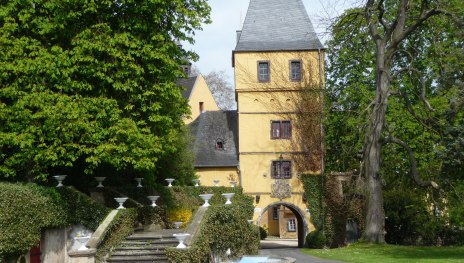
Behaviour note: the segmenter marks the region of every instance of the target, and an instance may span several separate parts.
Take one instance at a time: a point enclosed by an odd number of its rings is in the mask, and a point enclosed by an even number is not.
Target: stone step
[[[166,248],[173,247],[177,246],[178,242],[171,244],[160,244],[156,245],[138,246],[120,246],[115,248],[115,250],[165,250]]]
[[[124,256],[164,256],[166,255],[166,251],[164,250],[116,250],[111,253],[111,257]]]
[[[154,256],[119,256],[115,257],[110,257],[107,261],[108,263],[115,262],[122,262],[141,263],[162,263],[169,262],[166,256],[152,257]]]
[[[179,244],[177,240],[160,240],[158,241],[147,242],[143,242],[125,241],[121,242],[121,247],[139,247],[158,246],[171,246],[175,244]]]

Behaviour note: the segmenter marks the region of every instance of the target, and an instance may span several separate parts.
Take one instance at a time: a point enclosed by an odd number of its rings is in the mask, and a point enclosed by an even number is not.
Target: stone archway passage
[[[297,220],[298,238],[298,247],[302,248],[303,246],[304,248],[305,238],[308,233],[309,227],[309,225],[304,215],[304,212],[297,206],[291,203],[285,202],[274,202],[265,207],[262,211],[262,212],[257,221],[259,227],[263,214],[271,208],[275,206],[284,206],[290,209],[295,215]]]

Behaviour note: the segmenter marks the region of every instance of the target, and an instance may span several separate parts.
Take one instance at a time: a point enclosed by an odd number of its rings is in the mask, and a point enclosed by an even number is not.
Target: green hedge
[[[96,203],[86,196],[72,188],[67,187],[57,188],[44,187],[33,184],[22,184],[0,183],[0,258],[23,254],[39,243],[42,230],[47,228],[62,227],[80,223],[89,228],[95,230],[108,213],[108,209]]]
[[[259,230],[257,226],[249,224],[247,220],[251,218],[253,214],[253,201],[251,197],[242,194],[242,188],[228,188],[214,187],[212,188],[194,188],[183,191],[183,195],[189,196],[191,194],[194,196],[203,192],[215,194],[210,203],[213,205],[209,207],[201,224],[200,231],[189,249],[181,250],[173,248],[167,249],[168,259],[172,262],[199,263],[208,262],[210,257],[215,257],[223,259],[226,257],[225,253],[230,247],[231,253],[231,258],[237,258],[246,254],[257,254],[259,246]],[[232,192],[237,193],[232,199],[232,205],[224,205],[225,199],[220,194],[224,192]],[[173,189],[174,193],[177,189]]]
[[[112,248],[116,246],[124,240],[127,236],[131,235],[134,231],[134,227],[137,221],[138,216],[137,209],[131,208],[123,210],[119,210],[116,216],[109,227],[103,239],[101,244],[99,246],[95,257],[97,262],[103,262],[104,257],[109,253]]]

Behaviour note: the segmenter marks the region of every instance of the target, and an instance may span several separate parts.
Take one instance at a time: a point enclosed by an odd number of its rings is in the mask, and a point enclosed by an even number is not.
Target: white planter
[[[172,187],[172,182],[176,179],[169,178],[168,179],[164,179],[168,182],[168,187]]]
[[[158,206],[156,204],[156,202],[159,197],[160,196],[147,196],[147,197],[151,202],[152,200],[152,202],[151,206],[154,207]]]
[[[229,200],[236,194],[234,193],[223,193],[222,196],[224,196],[227,200],[225,204],[228,205],[233,203]]]
[[[124,205],[123,207],[124,202],[129,198],[127,197],[121,197],[119,198],[114,198],[116,201],[117,202],[119,203],[119,207],[117,208],[118,210],[121,209],[125,209]]]
[[[180,233],[178,234],[173,234],[173,235],[179,242],[178,246],[175,248],[183,249],[187,247],[184,243],[185,239],[189,236],[191,235],[187,233]]]
[[[106,178],[107,177],[94,177],[95,179],[98,183],[97,187],[104,187],[102,183]]]
[[[219,185],[220,180],[214,180],[213,183],[214,181],[214,186],[216,187],[220,186]]]
[[[214,194],[200,194],[202,195],[198,195],[206,202],[201,206],[204,207],[208,207],[210,206],[209,201],[213,195]]]
[[[175,228],[178,229],[182,226],[183,222],[173,222]]]
[[[198,187],[199,187],[200,181],[199,179],[195,179],[192,181],[196,184],[193,186]]]
[[[253,220],[247,220],[249,224],[253,224]]]
[[[230,184],[231,182],[231,187],[236,187],[236,183],[238,182],[234,181],[231,181]]]
[[[68,175],[56,175],[58,176],[53,176],[58,183],[59,184],[55,187],[61,187],[63,186],[62,182],[64,181],[67,176]]]
[[[143,178],[135,178],[135,180],[136,180],[138,184],[137,187],[142,187],[141,181],[142,183]]]
[[[80,243],[81,245],[78,249],[78,251],[88,250],[88,247],[87,249],[86,245],[90,238],[90,236],[82,236],[80,237],[75,237],[74,239]]]

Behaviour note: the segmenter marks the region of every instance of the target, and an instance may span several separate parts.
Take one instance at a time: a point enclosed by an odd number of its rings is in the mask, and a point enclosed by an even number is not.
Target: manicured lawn
[[[399,263],[403,262],[412,263],[420,262],[418,263],[464,262],[464,247],[419,247],[405,246],[383,245],[359,244],[355,244],[344,248],[332,249],[302,249],[301,252],[318,257],[328,259],[337,260],[345,262],[366,263],[374,262],[375,263]]]

